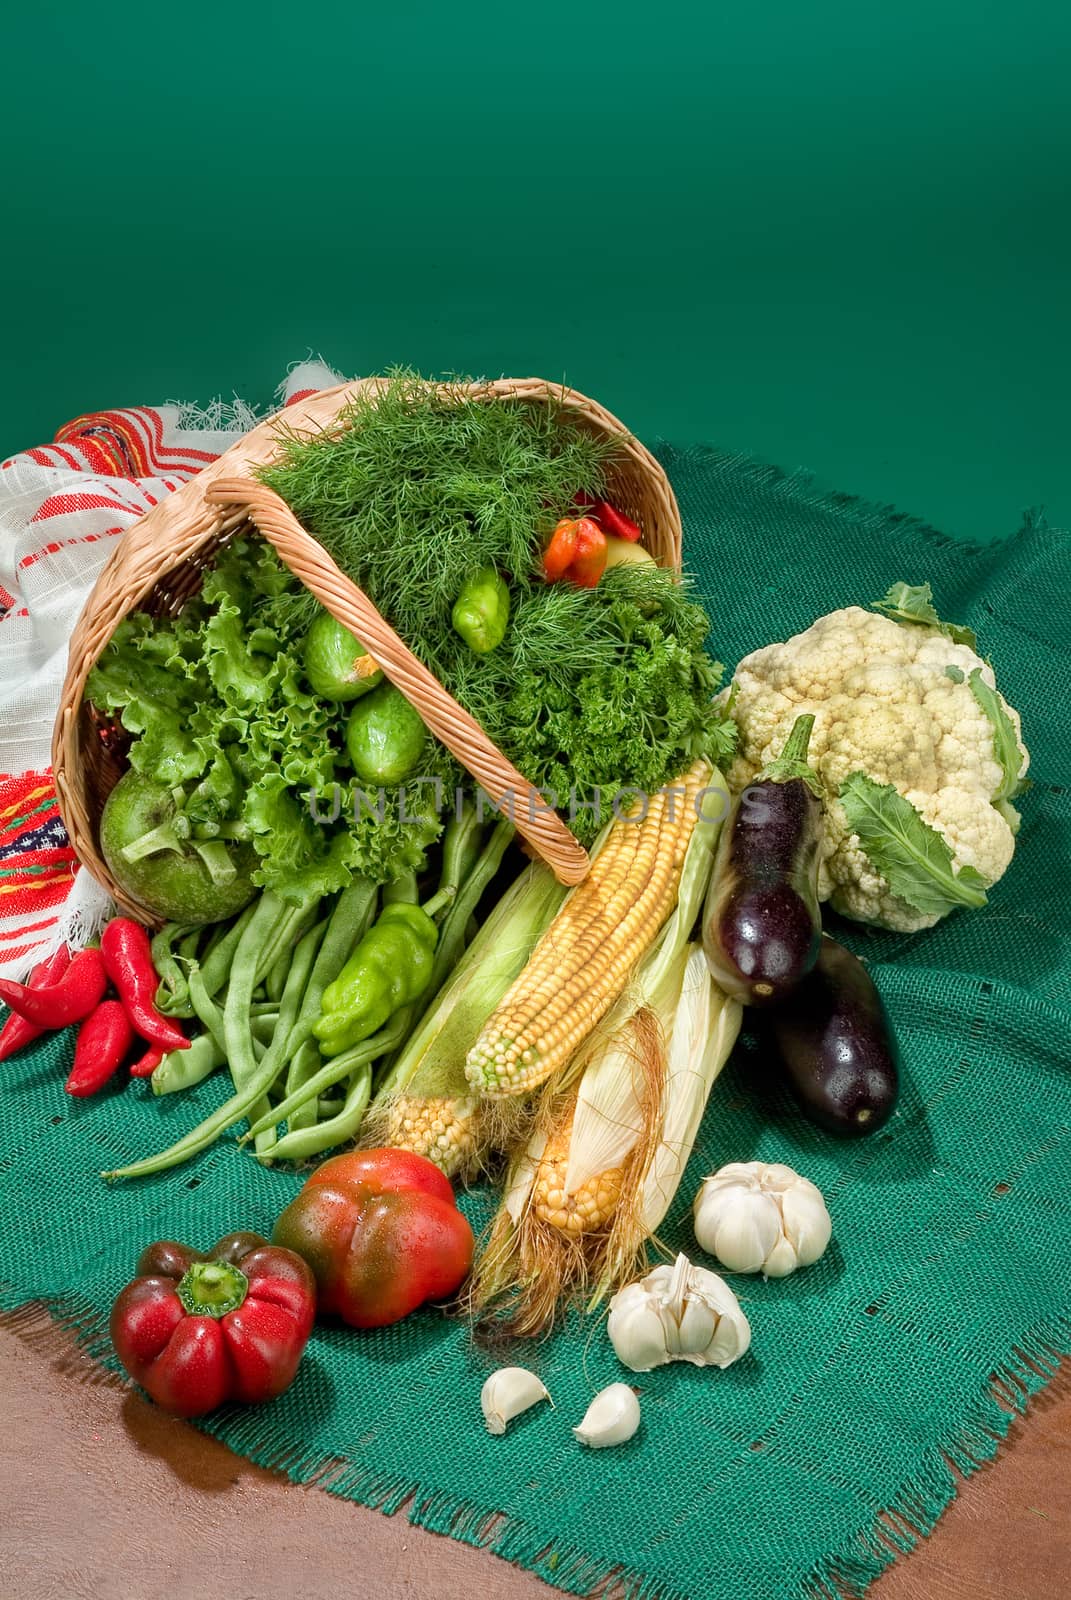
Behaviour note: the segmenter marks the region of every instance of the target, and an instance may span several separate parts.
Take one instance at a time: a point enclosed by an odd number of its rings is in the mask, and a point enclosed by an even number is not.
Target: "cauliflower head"
[[[798,715],[814,714],[808,757],[824,788],[824,851],[819,880],[819,897],[850,918],[905,932],[930,927],[957,905],[983,905],[986,889],[1001,877],[1012,860],[1019,817],[1010,801],[1021,788],[1029,762],[1018,713],[998,694],[992,669],[976,652],[970,632],[940,622],[930,603],[930,588],[896,585],[885,601],[889,617],[854,606],[826,615],[797,636],[750,653],[737,667],[732,711],[739,728],[739,753],[728,775],[734,790],[743,788],[780,752]]]

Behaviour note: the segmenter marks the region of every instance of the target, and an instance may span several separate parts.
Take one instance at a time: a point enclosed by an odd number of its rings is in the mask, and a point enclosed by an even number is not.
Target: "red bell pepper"
[[[588,515],[596,520],[605,533],[636,543],[641,540],[642,531],[636,523],[605,500],[579,492],[574,498],[574,503],[577,507],[586,509]]]
[[[100,949],[86,948],[76,955],[56,982],[43,987],[32,987],[0,979],[0,998],[26,1020],[44,1029],[58,1029],[85,1018],[96,1008],[105,993],[107,978]]]
[[[109,921],[101,934],[101,952],[106,972],[116,990],[133,1027],[146,1042],[159,1046],[165,1051],[188,1048],[190,1043],[177,1023],[163,1016],[155,1007],[155,996],[159,983],[152,959],[150,940],[146,929],[130,918],[116,917]]]
[[[44,1026],[29,1021],[13,1009],[0,1032],[0,1061],[8,1059],[46,1031]],[[67,945],[63,942],[51,956],[34,967],[25,987],[30,990],[44,988],[58,981],[70,963],[70,953]]]
[[[272,1240],[304,1257],[316,1278],[319,1312],[337,1315],[356,1328],[382,1327],[399,1321],[427,1301],[446,1299],[458,1289],[471,1267],[474,1244],[471,1227],[456,1205],[450,1181],[425,1158],[393,1148],[344,1153],[320,1165],[276,1222]]]
[[[151,1244],[139,1259],[136,1278],[117,1297],[109,1319],[112,1342],[123,1367],[162,1408],[184,1417],[200,1416],[230,1399],[253,1404],[279,1395],[292,1383],[315,1319],[315,1282],[304,1260],[255,1234],[239,1232],[222,1238],[207,1255],[170,1240]]]

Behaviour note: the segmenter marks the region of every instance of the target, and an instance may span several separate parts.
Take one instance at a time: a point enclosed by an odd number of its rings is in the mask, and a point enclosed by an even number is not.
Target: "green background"
[[[5,20],[4,143],[0,453],[40,441],[75,412],[111,405],[232,392],[264,404],[288,361],[312,349],[349,374],[406,361],[423,369],[563,377],[615,409],[641,437],[708,441],[818,473],[823,480],[920,514],[951,533],[987,540],[1012,530],[1026,505],[1044,505],[1055,522],[1071,518],[1068,416],[1071,122],[1065,98],[1071,7],[1038,1],[995,7],[974,0],[670,5],[333,4],[139,6],[121,0],[100,9],[67,3],[20,7]]]

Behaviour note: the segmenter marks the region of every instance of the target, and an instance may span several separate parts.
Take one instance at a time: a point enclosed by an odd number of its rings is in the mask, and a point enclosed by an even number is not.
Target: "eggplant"
[[[829,936],[824,934],[815,968],[779,1006],[763,1016],[761,1034],[772,1058],[807,1118],[835,1134],[857,1136],[874,1132],[887,1121],[896,1104],[899,1085],[898,1048],[879,993],[863,963]]]
[[[735,801],[720,838],[704,912],[703,945],[712,974],[724,991],[745,1005],[766,1005],[781,1001],[817,963],[822,933],[818,886],[822,824],[821,787],[805,756],[815,717],[808,715],[797,718],[780,757],[768,765]]]

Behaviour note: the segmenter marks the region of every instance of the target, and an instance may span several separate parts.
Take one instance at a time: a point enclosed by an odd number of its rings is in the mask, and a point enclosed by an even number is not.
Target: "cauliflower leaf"
[[[1015,728],[1000,694],[985,682],[980,668],[975,668],[969,673],[968,683],[971,693],[993,727],[994,756],[1003,773],[1002,779],[992,798],[994,804],[1010,801],[1030,785],[1028,780],[1020,776],[1023,759]]]
[[[980,908],[986,904],[985,881],[977,870],[967,865],[955,870],[952,852],[942,834],[925,822],[911,803],[891,784],[878,784],[863,771],[853,772],[842,784],[839,795],[849,826],[875,869],[885,878],[891,893],[925,916],[941,917],[956,907]]]
[[[898,582],[891,585],[882,601],[874,603],[874,608],[899,623],[916,624],[934,627],[956,644],[961,644],[972,650],[976,648],[976,634],[967,627],[942,621],[933,605],[932,586],[927,582],[917,587]]]

